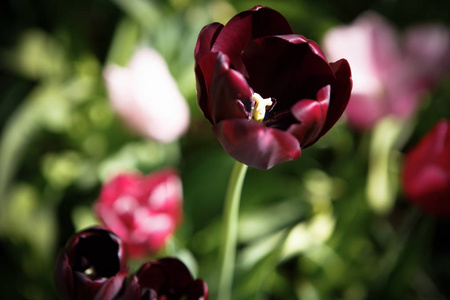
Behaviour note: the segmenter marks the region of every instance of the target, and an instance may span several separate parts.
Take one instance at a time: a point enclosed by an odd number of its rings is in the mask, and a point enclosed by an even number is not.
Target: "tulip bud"
[[[54,275],[55,283],[57,289],[64,299],[77,300],[81,300],[100,299],[104,300],[113,299],[118,295],[128,274],[128,270],[126,266],[126,257],[123,243],[117,235],[105,229],[98,227],[92,227],[76,234],[70,239],[65,248],[60,253],[57,259]]]
[[[164,258],[159,260],[148,262],[142,265],[138,272],[132,276],[126,288],[122,300],[142,300],[165,299],[171,299],[176,300],[180,299],[193,300],[208,300],[208,289],[206,283],[200,279],[194,280],[186,266],[179,260],[175,258]]]

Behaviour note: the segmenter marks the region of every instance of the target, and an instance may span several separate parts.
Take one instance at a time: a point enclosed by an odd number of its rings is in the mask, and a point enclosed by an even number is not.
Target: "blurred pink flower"
[[[171,142],[178,138],[187,130],[189,123],[189,110],[186,101],[179,91],[175,81],[171,75],[167,65],[163,58],[156,50],[144,48],[135,52],[127,68],[123,68],[116,65],[108,65],[104,72],[104,76],[110,100],[114,109],[130,128],[147,137],[162,142]]]
[[[352,67],[353,83],[353,91],[346,113],[350,125],[358,129],[371,129],[383,116],[392,115],[402,119],[408,118],[415,112],[424,93],[440,80],[444,74],[450,71],[450,58],[448,54],[450,50],[450,29],[436,25],[417,25],[406,30],[403,37],[399,37],[394,28],[382,17],[372,12],[368,12],[356,19],[352,25],[333,28],[326,33],[323,40],[324,50],[327,56],[331,60],[341,57],[346,57]]]
[[[180,179],[176,172],[171,169],[164,169],[145,176],[138,173],[119,174],[103,186],[99,198],[94,206],[94,212],[104,225],[119,236],[126,243],[128,254],[132,257],[142,257],[156,252],[162,248],[173,234],[182,217],[182,187]]]
[[[414,148],[409,151],[405,158],[403,173],[403,188],[407,198],[409,200],[430,214],[437,216],[450,216],[450,120],[441,120],[428,132]]]

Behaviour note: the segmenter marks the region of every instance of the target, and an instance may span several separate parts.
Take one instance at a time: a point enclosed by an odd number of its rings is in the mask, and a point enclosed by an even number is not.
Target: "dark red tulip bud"
[[[175,258],[165,258],[153,261],[143,264],[137,273],[132,276],[126,288],[122,300],[146,300],[169,299],[176,300],[180,299],[193,300],[208,300],[208,289],[206,283],[201,279],[194,280],[186,266],[179,260]]]
[[[126,266],[126,256],[124,252],[124,245],[118,236],[111,232],[100,227],[94,227],[85,230],[74,235],[69,241],[66,247],[60,253],[57,259],[54,276],[56,288],[62,296],[66,299],[88,300],[92,299],[101,300],[114,299],[119,293],[128,274],[128,270]]]

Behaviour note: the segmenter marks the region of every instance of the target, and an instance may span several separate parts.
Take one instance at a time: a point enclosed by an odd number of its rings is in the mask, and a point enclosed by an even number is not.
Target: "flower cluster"
[[[313,145],[332,128],[346,110],[350,124],[360,129],[372,127],[380,118],[391,114],[407,118],[415,109],[420,95],[439,80],[450,64],[446,49],[450,49],[450,34],[433,27],[422,27],[406,34],[404,47],[399,46],[395,32],[382,18],[374,14],[365,14],[351,26],[332,30],[325,36],[325,45],[333,62],[329,62],[317,44],[294,32],[285,17],[269,7],[256,6],[234,16],[227,24],[213,23],[204,27],[199,34],[195,49],[195,70],[198,106],[211,125],[214,134],[226,152],[237,161],[225,197],[223,230],[221,234],[219,278],[213,286],[221,300],[237,299],[241,290],[234,291],[236,260],[238,247],[239,202],[247,166],[264,169],[298,158],[303,149]],[[178,258],[168,257],[147,261],[131,272],[127,259],[141,259],[158,253],[172,236],[183,217],[183,191],[178,171],[168,168],[146,175],[137,172],[117,174],[104,184],[92,209],[103,225],[85,229],[71,237],[57,258],[54,274],[55,287],[64,299],[77,300],[207,300],[209,291],[204,280],[194,278],[187,267]],[[173,141],[186,131],[189,120],[188,109],[160,55],[150,49],[141,49],[135,54],[127,69],[108,65],[104,74],[112,104],[128,125],[147,137],[163,142]],[[405,197],[426,212],[439,217],[450,215],[450,120],[442,120],[405,156],[402,180]],[[329,232],[341,230],[331,201],[336,180],[313,168],[307,172],[319,174],[305,184],[311,196],[305,197],[311,207],[303,216],[290,216],[285,223],[267,225],[287,228],[297,221],[296,226],[286,230],[286,239],[280,236],[274,240],[280,247],[280,262],[294,255],[307,255],[312,248],[297,242],[315,235],[316,219],[325,222]],[[376,188],[388,194],[389,201],[398,195],[387,187],[389,166],[393,143],[400,135],[396,134],[387,139],[386,147],[370,147],[368,191],[371,187],[370,178],[376,178]],[[264,257],[271,256],[271,247],[258,248],[265,232],[254,241],[244,240],[245,251],[255,249],[262,254],[241,270],[255,266],[264,271]],[[325,199],[319,208],[312,202],[318,197]],[[349,63],[340,56],[348,57],[355,71],[352,76]],[[279,211],[296,210],[290,203]],[[339,250],[333,259],[346,258]],[[253,188],[257,191],[262,185],[255,181]],[[290,291],[279,299],[290,298]],[[150,89],[147,82],[157,83]],[[319,266],[336,265],[321,262]],[[325,191],[312,191],[323,186]],[[355,74],[355,90],[351,96]],[[254,286],[263,286],[265,279]],[[158,85],[159,79],[168,85]],[[267,298],[279,298],[268,293]],[[201,183],[210,179],[202,176]],[[383,166],[379,171],[373,165]],[[275,212],[274,217],[284,216]],[[350,244],[343,239],[341,244]]]
[[[197,101],[204,115],[213,126],[213,132],[227,153],[240,162],[259,169],[267,169],[277,164],[298,158],[302,149],[311,146],[333,126],[343,113],[347,105],[352,87],[351,72],[347,61],[343,59],[333,63],[328,63],[324,55],[316,43],[300,35],[294,33],[287,20],[278,12],[267,7],[258,6],[234,16],[226,25],[213,23],[204,27],[199,35],[195,50],[195,70],[197,85]]]
[[[131,257],[138,258],[153,254],[162,248],[173,234],[182,217],[182,186],[181,181],[176,171],[172,169],[163,169],[144,176],[139,173],[125,173],[117,175],[103,186],[99,197],[94,206],[95,213],[106,227],[117,234],[126,244],[127,252]]]
[[[78,300],[112,300],[119,296],[124,300],[186,299],[191,300],[208,300],[208,289],[206,283],[200,279],[194,280],[186,266],[176,258],[165,258],[145,263],[136,274],[132,275],[130,279],[126,281],[129,272],[126,263],[126,257],[124,244],[118,236],[109,230],[99,227],[92,227],[75,234],[69,241],[67,245],[61,252],[57,260],[54,274],[56,287],[63,299]]]

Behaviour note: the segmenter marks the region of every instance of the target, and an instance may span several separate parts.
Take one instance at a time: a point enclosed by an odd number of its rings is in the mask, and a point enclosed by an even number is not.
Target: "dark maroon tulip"
[[[228,154],[240,162],[259,169],[267,169],[277,164],[298,158],[302,149],[312,145],[332,127],[341,116],[347,105],[352,87],[351,72],[347,61],[342,59],[334,63],[328,63],[323,53],[314,42],[294,33],[286,19],[279,13],[267,7],[257,6],[235,16],[224,26],[218,23],[213,23],[204,27],[199,35],[195,50],[197,90],[197,98],[200,109],[213,126],[213,132]]]
[[[155,300],[159,299],[176,300],[180,299],[193,300],[208,300],[208,291],[206,283],[200,279],[194,280],[186,266],[179,260],[175,258],[164,258],[162,259],[153,261],[143,264],[137,273],[133,275],[128,283],[122,298],[124,300]]]
[[[88,300],[92,299],[99,300],[114,299],[119,293],[128,274],[128,270],[126,266],[126,256],[124,252],[124,245],[118,236],[109,231],[99,227],[92,227],[76,234],[70,239],[65,249],[61,251],[57,259],[54,277],[56,287],[61,295],[66,299]]]
[[[406,155],[403,172],[403,187],[407,198],[425,211],[436,216],[446,216],[450,215],[450,120],[443,120],[437,123],[434,128],[426,134],[418,144]]]

